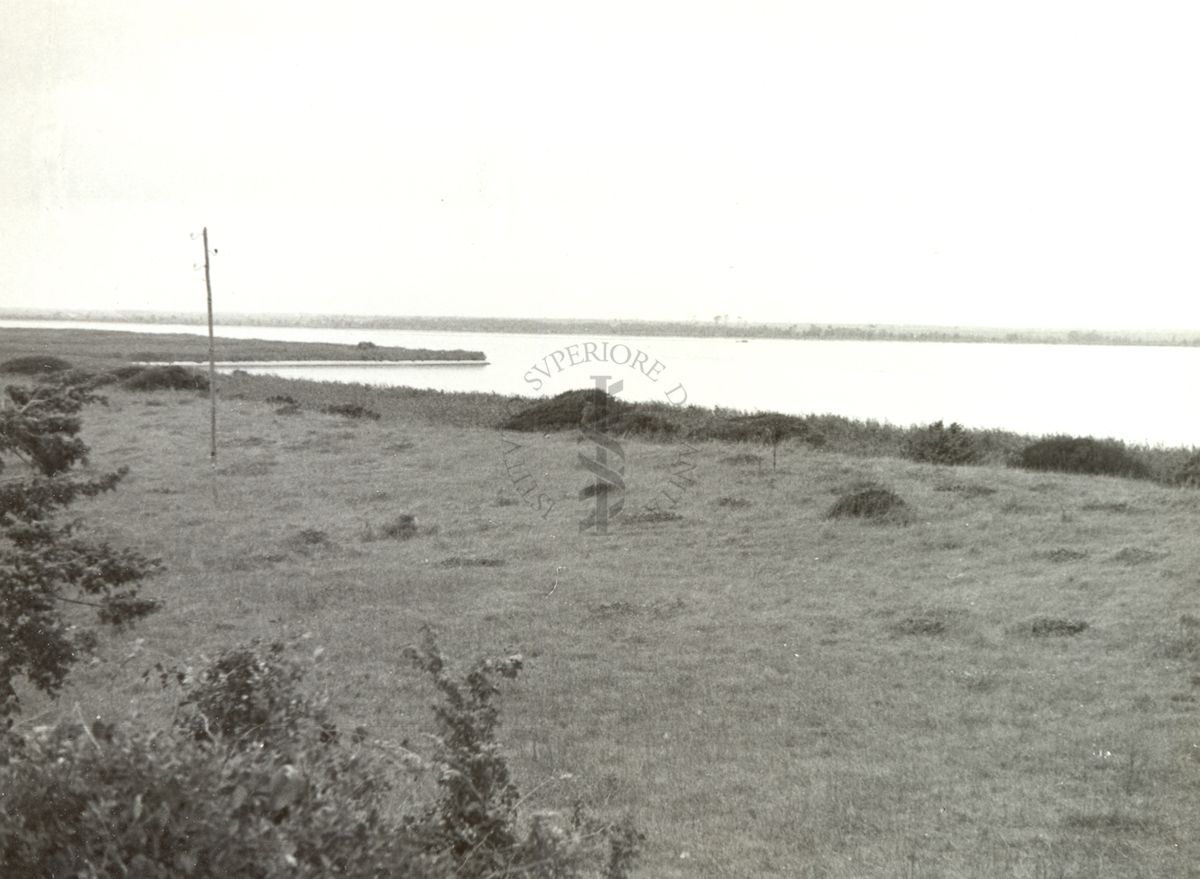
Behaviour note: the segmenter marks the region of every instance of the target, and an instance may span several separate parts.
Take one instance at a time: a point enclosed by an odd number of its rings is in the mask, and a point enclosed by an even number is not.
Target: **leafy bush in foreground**
[[[0,372],[19,375],[36,376],[62,372],[72,368],[72,364],[67,361],[57,357],[48,355],[27,355],[9,359],[0,364]]]
[[[1149,468],[1131,452],[1125,444],[1115,440],[1098,440],[1088,437],[1076,437],[1061,435],[1047,438],[1033,443],[1024,448],[1020,455],[1018,466],[1029,470],[1145,478],[1150,476]]]
[[[60,689],[72,664],[89,653],[97,638],[93,630],[69,622],[64,615],[64,604],[94,608],[100,623],[116,625],[132,622],[156,610],[158,603],[139,597],[137,583],[158,569],[158,561],[83,536],[80,521],[61,522],[56,515],[80,499],[113,490],[127,471],[81,474],[77,468],[87,460],[88,448],[79,435],[83,405],[101,399],[82,387],[49,383],[33,389],[11,386],[5,389],[8,404],[0,409],[0,470],[7,478],[0,482],[0,738],[20,707],[15,683],[23,676],[36,688],[52,695]],[[20,469],[14,477],[4,472],[13,463]]]
[[[972,435],[959,423],[951,423],[947,428],[940,420],[924,427],[913,428],[905,442],[904,449],[905,456],[914,461],[945,465],[961,465],[975,462],[979,457]]]
[[[299,690],[305,667],[283,645],[253,645],[228,652],[192,682],[185,671],[162,672],[191,695],[180,706],[205,718],[206,736],[196,737],[191,719],[159,732],[113,723],[65,724],[31,733],[0,756],[0,875],[197,877],[321,877],[438,879],[500,877],[627,877],[644,837],[629,822],[602,826],[577,812],[564,822],[537,815],[525,824],[518,817],[520,799],[496,740],[498,680],[517,676],[520,656],[477,662],[463,677],[455,677],[428,632],[423,646],[405,651],[412,664],[429,676],[441,698],[434,706],[436,725],[431,756],[424,757],[399,744],[367,740],[363,730],[344,738],[328,723],[323,699],[314,700]],[[249,718],[238,706],[248,695],[267,711],[262,718]],[[431,782],[437,795],[427,802]]]

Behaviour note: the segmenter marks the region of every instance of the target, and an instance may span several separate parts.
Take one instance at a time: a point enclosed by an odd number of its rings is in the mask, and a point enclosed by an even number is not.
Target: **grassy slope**
[[[323,682],[334,687],[348,723],[366,722],[378,735],[415,737],[425,726],[429,694],[399,656],[425,621],[437,626],[452,657],[517,648],[530,657],[529,670],[505,695],[503,739],[531,808],[564,808],[580,794],[608,809],[632,808],[651,835],[644,876],[1038,876],[1200,876],[1200,724],[1200,632],[1180,620],[1197,611],[1199,494],[1117,479],[1037,474],[988,467],[951,470],[785,447],[778,472],[721,462],[739,448],[710,442],[699,449],[697,481],[680,502],[681,522],[616,527],[609,538],[582,536],[570,522],[548,525],[509,500],[498,434],[393,410],[373,424],[304,412],[290,418],[255,400],[227,400],[222,415],[218,502],[210,495],[204,401],[193,394],[115,392],[108,408],[89,409],[85,428],[96,466],[130,465],[133,473],[118,493],[81,505],[81,512],[114,538],[164,557],[169,571],[153,585],[169,608],[139,627],[143,653],[129,661],[130,637],[112,640],[105,663],[79,672],[57,709],[111,715],[154,692],[133,671],[162,656],[208,651],[249,637],[310,630],[328,650]],[[822,520],[836,493],[862,478],[880,479],[907,499],[918,515],[908,528]],[[580,482],[572,436],[539,437],[538,475],[567,494]],[[664,447],[628,441],[631,505],[671,463]],[[438,530],[406,542],[362,540],[369,527],[405,511]],[[1081,618],[1091,627],[1073,638],[1034,638],[1022,629],[1036,616]],[[503,568],[447,568],[438,564],[449,557],[501,558]],[[326,530],[333,546],[314,550],[293,541],[305,527]],[[904,634],[909,619],[946,621],[942,634]],[[954,482],[995,488],[990,496],[934,489]],[[1065,563],[1047,555],[1060,547],[1086,554]],[[722,496],[750,501],[744,510],[716,506]]]
[[[101,366],[138,360],[172,360],[186,362],[208,361],[208,343],[205,337],[187,334],[165,334],[76,329],[0,328],[0,360],[28,354],[50,354],[63,357],[80,366]],[[218,361],[293,360],[436,360],[485,359],[482,352],[376,347],[365,351],[352,345],[216,338],[215,356]]]

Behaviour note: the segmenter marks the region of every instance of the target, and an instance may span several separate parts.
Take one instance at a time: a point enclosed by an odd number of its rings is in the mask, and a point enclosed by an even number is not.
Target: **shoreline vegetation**
[[[726,407],[674,406],[661,402],[627,403],[608,398],[609,433],[665,443],[721,441],[759,447],[762,460],[772,465],[782,444],[834,452],[857,458],[895,458],[947,465],[991,465],[1128,477],[1171,486],[1200,484],[1200,447],[1143,446],[1107,438],[1030,436],[1000,429],[964,428],[954,422],[907,426],[824,413],[789,415],[772,412],[750,412]],[[365,417],[397,419],[417,417],[433,425],[520,432],[553,433],[578,428],[592,392],[580,389],[548,398],[324,381],[236,372],[218,376],[218,390],[223,399],[283,403],[291,411],[355,412]],[[6,363],[42,356],[98,376],[100,382],[149,382],[150,388],[166,380],[178,387],[207,387],[207,377],[186,365],[148,367],[174,371],[169,379],[147,376],[132,378],[144,361],[169,359],[164,352],[190,352],[208,344],[178,336],[101,331],[0,328],[0,374],[7,374]],[[218,358],[231,351],[260,355],[267,350],[280,359],[298,360],[334,349],[347,358],[363,351],[351,345],[218,339]],[[373,348],[368,353],[400,351],[409,349]],[[462,355],[472,352],[417,352]]]
[[[1200,329],[1115,331],[1076,329],[995,328],[956,326],[787,322],[755,323],[720,315],[708,321],[657,321],[614,319],[575,319],[353,315],[228,313],[220,317],[223,324],[242,326],[328,328],[346,329],[539,334],[614,334],[651,337],[691,337],[849,341],[894,341],[968,343],[1164,346],[1187,347],[1200,346]],[[17,309],[0,309],[0,319],[183,324],[205,325],[205,317],[197,312]]]
[[[15,356],[48,354],[67,358],[80,367],[114,361],[120,364],[169,361],[191,363],[208,363],[208,338],[182,334],[164,334],[88,329],[0,328],[0,347],[4,360]],[[487,361],[483,351],[417,349],[376,345],[369,342],[354,344],[223,338],[218,336],[214,341],[215,359],[224,363],[248,363],[299,361],[309,362],[326,361],[375,363],[396,362]]]

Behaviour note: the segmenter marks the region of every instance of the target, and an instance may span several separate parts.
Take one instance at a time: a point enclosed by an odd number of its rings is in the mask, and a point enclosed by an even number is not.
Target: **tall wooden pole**
[[[216,489],[215,477],[217,452],[217,417],[213,318],[212,292],[207,227],[203,227],[203,239],[205,254],[205,279],[207,298],[208,335],[209,343],[209,379],[210,401],[210,461],[214,477],[213,488],[215,497]]]

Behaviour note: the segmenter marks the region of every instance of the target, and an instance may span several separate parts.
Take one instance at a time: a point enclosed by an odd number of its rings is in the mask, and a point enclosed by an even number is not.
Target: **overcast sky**
[[[5,0],[0,31],[0,304],[16,306],[194,310],[204,307],[200,243],[188,235],[210,226],[217,305],[225,310],[712,319],[717,313],[757,320],[1200,329],[1200,4],[1193,2],[918,2],[911,0],[796,2],[302,2],[295,0]]]

